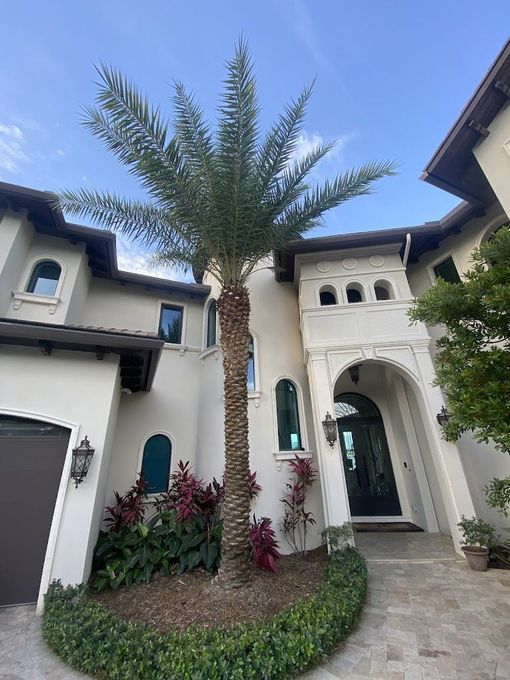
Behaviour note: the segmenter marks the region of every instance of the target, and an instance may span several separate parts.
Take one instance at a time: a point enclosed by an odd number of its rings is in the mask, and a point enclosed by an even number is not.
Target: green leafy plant
[[[353,524],[349,522],[345,522],[341,525],[331,525],[322,530],[321,535],[322,539],[327,543],[330,554],[334,556],[337,556],[344,552],[352,543],[354,536]]]
[[[469,546],[477,546],[485,548],[490,548],[496,544],[497,538],[495,530],[490,524],[479,518],[474,517],[468,518],[463,515],[461,520],[457,525],[461,531],[464,545]]]
[[[447,333],[437,341],[438,353],[436,370],[438,383],[445,394],[451,417],[443,429],[447,440],[456,440],[464,431],[472,431],[479,441],[493,443],[503,452],[510,453],[510,419],[507,414],[510,397],[510,268],[510,229],[507,225],[498,230],[491,240],[473,253],[473,265],[460,283],[449,283],[439,278],[434,286],[417,299],[410,313],[411,320],[419,320],[430,325],[443,325]]]
[[[290,103],[266,134],[261,133],[263,122],[253,65],[246,42],[241,39],[226,66],[227,72],[218,108],[219,118],[215,129],[206,121],[202,108],[180,82],[175,83],[173,95],[174,112],[172,127],[158,106],[152,106],[134,85],[115,69],[101,65],[96,105],[84,109],[84,125],[130,170],[146,194],[146,200],[126,199],[113,192],[84,189],[61,191],[55,200],[62,209],[131,238],[154,251],[156,262],[194,270],[199,278],[207,270],[222,287],[217,302],[224,375],[225,486],[223,550],[219,582],[230,588],[245,585],[251,576],[246,556],[249,551],[250,497],[246,482],[249,476],[247,379],[250,305],[248,280],[262,259],[318,226],[325,212],[357,196],[370,194],[376,180],[395,174],[394,162],[369,162],[314,186],[309,177],[316,166],[334,147],[334,143],[319,144],[296,160],[296,152],[312,87],[308,87]]]
[[[365,562],[356,550],[346,549],[340,559],[331,560],[327,567],[324,583],[317,592],[266,620],[224,629],[191,628],[184,632],[173,631],[163,635],[151,627],[124,620],[88,598],[86,586],[64,588],[57,581],[51,585],[46,596],[42,622],[43,637],[52,650],[64,661],[77,670],[109,680],[166,680],[173,678],[204,680],[288,680],[312,665],[318,663],[349,635],[355,625],[366,597],[367,575]]]
[[[495,478],[488,484],[484,488],[487,504],[491,507],[497,510],[506,518],[508,518],[510,510],[510,477],[504,478]]]

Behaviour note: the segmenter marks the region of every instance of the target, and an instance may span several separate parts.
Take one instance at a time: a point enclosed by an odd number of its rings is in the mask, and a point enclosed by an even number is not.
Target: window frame
[[[174,438],[166,431],[158,430],[150,433],[142,440],[139,450],[137,468],[137,475],[140,476],[142,472],[143,459],[145,446],[150,439],[154,436],[159,435],[165,436],[170,441],[170,454],[169,477],[170,481],[170,475],[175,471],[176,467],[174,463],[175,459],[175,443]],[[151,492],[147,494],[149,498],[154,498],[163,492]]]
[[[164,348],[180,348],[186,345],[187,312],[187,305],[184,303],[176,302],[160,299],[158,302],[158,311],[156,321],[156,332],[160,340],[160,330],[163,307],[178,309],[182,309],[181,333],[180,343],[172,343],[164,341]]]
[[[389,302],[398,299],[396,287],[395,283],[391,279],[383,277],[378,277],[372,281],[371,288],[373,295],[375,303],[384,302]],[[390,296],[386,299],[381,300],[377,298],[376,289],[375,291],[376,286],[383,287],[385,288],[389,295]]]
[[[362,281],[355,279],[350,279],[345,283],[343,291],[344,291],[345,305],[356,305],[368,303],[369,299],[367,293],[366,287]],[[354,290],[359,288],[358,293],[359,291],[362,297],[362,300],[357,302],[350,302],[348,298],[348,289],[352,287]]]
[[[210,298],[205,307],[204,338],[203,347],[204,351],[210,350],[218,347],[219,343],[218,341],[219,337],[219,327],[217,307],[217,298]],[[209,344],[209,318],[210,310],[214,303],[216,307],[215,320],[215,340],[213,344]]]
[[[300,384],[295,377],[285,374],[276,377],[278,378],[273,382],[271,395],[272,399],[273,427],[273,455],[277,461],[294,460],[296,455],[302,458],[312,458],[312,452],[309,445],[307,422],[304,404],[303,390]],[[276,386],[283,380],[290,381],[296,390],[298,412],[302,450],[280,450],[279,446],[278,423],[278,418],[276,392]]]
[[[322,308],[323,307],[331,307],[340,305],[341,296],[336,285],[324,281],[320,286],[317,292],[317,305]],[[329,293],[333,295],[335,299],[335,303],[323,305],[321,301],[321,293]]]
[[[450,258],[453,260],[456,269],[461,281],[463,280],[462,270],[453,251],[446,251],[429,263],[427,266],[429,277],[433,286],[439,278],[435,273],[434,268]]]

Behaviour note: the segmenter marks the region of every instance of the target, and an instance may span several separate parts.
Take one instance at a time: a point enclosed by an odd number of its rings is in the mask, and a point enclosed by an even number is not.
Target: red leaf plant
[[[143,520],[145,513],[145,501],[147,497],[146,489],[147,485],[140,477],[131,488],[126,493],[122,495],[115,491],[114,492],[116,503],[112,506],[106,506],[105,511],[107,514],[105,521],[110,531],[119,531],[125,527],[131,526]]]
[[[271,527],[271,519],[267,517],[263,517],[258,520],[253,514],[253,522],[250,523],[250,539],[252,547],[252,558],[257,565],[261,568],[269,571],[276,572],[276,560],[280,558],[279,546],[276,540],[274,531]]]
[[[316,523],[312,513],[305,510],[307,492],[317,478],[317,474],[310,459],[299,458],[296,454],[295,460],[288,464],[297,477],[294,481],[286,484],[286,489],[281,500],[285,507],[283,516],[280,521],[280,527],[288,544],[294,552],[306,555],[306,544],[308,528]]]
[[[209,518],[216,514],[219,510],[224,496],[224,486],[215,479],[210,483],[206,485],[191,471],[189,462],[179,461],[175,472],[170,475],[170,487],[168,492],[161,494],[156,501],[156,506],[159,511],[176,510],[176,518],[178,522],[183,522],[198,516]]]
[[[248,482],[250,497],[251,501],[258,497],[262,489],[261,485],[257,482],[256,477],[257,473],[256,472],[250,472],[249,482]]]

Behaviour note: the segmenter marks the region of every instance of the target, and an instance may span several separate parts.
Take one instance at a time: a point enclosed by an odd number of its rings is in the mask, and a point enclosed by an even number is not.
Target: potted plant
[[[462,549],[471,568],[476,571],[487,571],[489,551],[496,541],[496,534],[494,528],[489,524],[483,520],[475,517],[469,518],[462,516],[462,520],[457,525],[462,533],[463,543]]]

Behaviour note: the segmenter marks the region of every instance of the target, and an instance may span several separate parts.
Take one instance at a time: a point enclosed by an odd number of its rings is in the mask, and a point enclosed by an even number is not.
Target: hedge
[[[42,626],[43,637],[54,652],[75,669],[108,680],[274,680],[291,678],[308,667],[317,663],[333,650],[353,629],[366,597],[367,583],[366,563],[355,549],[349,548],[329,561],[324,583],[316,593],[287,608],[267,621],[236,625],[225,629],[190,628],[185,632],[175,631],[163,634],[150,627],[122,619],[87,597],[85,585],[63,588],[59,582],[54,582],[46,595]]]

